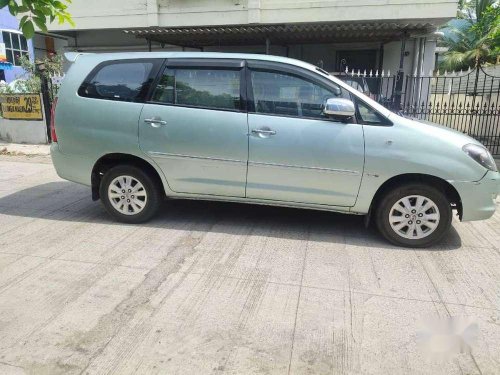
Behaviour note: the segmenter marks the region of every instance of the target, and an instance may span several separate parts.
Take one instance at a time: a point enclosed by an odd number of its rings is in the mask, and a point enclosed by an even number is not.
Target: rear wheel
[[[114,218],[119,221],[127,223],[141,223],[147,221],[152,218],[157,211],[161,202],[161,191],[158,185],[152,177],[135,166],[129,165],[119,165],[108,170],[103,177],[100,186],[100,195],[102,203],[109,214]]]
[[[427,247],[437,242],[444,236],[451,226],[452,212],[450,203],[443,192],[430,186],[421,184],[408,184],[396,188],[390,191],[383,197],[378,205],[376,213],[376,220],[378,228],[382,235],[391,242],[397,245],[411,247]]]

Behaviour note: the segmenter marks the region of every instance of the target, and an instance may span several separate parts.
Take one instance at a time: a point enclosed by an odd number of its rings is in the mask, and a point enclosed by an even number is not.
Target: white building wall
[[[135,0],[82,0],[74,1],[70,4],[68,10],[74,19],[77,30],[88,29],[109,29],[127,27],[148,27],[147,20],[148,16],[146,0],[139,1]],[[70,30],[73,28],[68,24],[60,25],[56,22],[48,26],[49,30]]]
[[[0,139],[9,142],[16,143],[39,144],[47,144],[47,130],[45,120],[39,121],[13,120],[2,118],[0,118]]]
[[[431,71],[433,71],[437,68],[435,65],[435,56],[436,44],[437,44],[436,40],[427,40],[425,44],[425,51],[423,65],[423,74],[425,75],[429,75]]]
[[[386,73],[390,70],[392,75],[397,74],[399,68],[401,48],[401,41],[389,42],[391,43],[384,44],[383,68]],[[417,68],[415,58],[415,53],[418,53],[418,39],[408,39],[405,45],[405,50],[408,55],[404,57],[403,64],[403,70],[405,75],[414,74]],[[434,70],[434,52],[436,45],[436,40],[428,40],[425,42],[424,59],[422,65],[422,70],[427,76],[431,70]]]
[[[322,21],[351,21],[419,19],[432,18],[436,19],[452,17],[456,14],[456,0],[414,0],[410,1],[398,0],[332,0],[328,1],[302,0],[261,0],[262,6],[261,14],[263,23],[284,22],[290,20],[286,22],[307,22],[311,20]]]
[[[49,25],[54,32],[61,31],[69,37],[67,50],[76,50],[93,52],[116,51],[148,51],[147,40],[137,38],[132,35],[123,33],[123,29],[140,28],[155,26],[166,26],[170,27],[241,24],[338,22],[357,21],[363,22],[378,21],[405,23],[415,22],[439,24],[455,16],[456,12],[456,0],[140,0],[87,0],[73,2],[69,7],[76,24],[76,31],[69,34],[70,25]],[[380,42],[375,39],[362,43],[290,45],[288,50],[288,56],[317,64],[321,62],[327,71],[336,71],[336,51],[360,49],[380,49]],[[397,41],[384,44],[383,70],[389,70],[396,75],[399,64],[401,43]],[[252,46],[205,47],[204,51],[215,51],[265,53],[265,46]],[[411,54],[404,59],[404,73],[409,75],[413,67],[414,53],[413,40],[409,39],[405,49]],[[428,43],[423,66],[427,73],[433,67],[433,43]],[[286,47],[273,45],[271,40],[271,54],[285,56],[287,51]],[[152,50],[182,50],[182,47],[167,46],[165,49],[153,41]]]
[[[166,26],[170,27],[264,23],[289,23],[365,21],[375,20],[396,21],[434,20],[436,22],[445,21],[455,16],[457,1],[452,0],[276,0],[107,0],[87,0],[83,1],[74,1],[69,7],[69,12],[72,14],[78,30],[99,29],[138,28],[152,26]],[[55,23],[48,26],[51,31],[73,29],[67,24],[59,25]]]
[[[401,48],[401,41],[396,41],[384,44],[383,51],[383,70],[387,73],[390,69],[390,73],[393,75],[397,74],[400,62]],[[410,52],[410,55],[404,58],[404,72],[409,73],[411,69],[412,61],[413,46],[414,42],[413,40],[407,40],[405,47],[405,51]]]
[[[53,37],[40,34],[36,34],[33,38],[34,51],[35,61],[44,58],[49,52],[47,48],[46,42],[46,38],[52,38],[54,45],[54,51],[59,52],[64,51],[68,45],[68,38],[63,38],[59,36],[55,36]]]

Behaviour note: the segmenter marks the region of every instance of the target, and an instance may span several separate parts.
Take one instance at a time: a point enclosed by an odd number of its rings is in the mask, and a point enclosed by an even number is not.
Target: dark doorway
[[[0,72],[0,81],[4,80],[2,81],[5,81],[6,80],[5,73],[3,69],[1,69]]]
[[[368,73],[371,70],[375,71],[378,67],[377,66],[377,50],[347,50],[343,51],[337,51],[336,56],[336,71],[340,72],[344,72],[347,66],[350,72],[353,68],[357,72],[359,69],[362,73],[365,69]]]

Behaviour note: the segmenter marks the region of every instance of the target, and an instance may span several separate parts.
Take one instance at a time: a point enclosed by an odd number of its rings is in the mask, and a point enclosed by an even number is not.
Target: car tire
[[[415,183],[398,186],[384,194],[377,205],[375,216],[378,229],[385,238],[392,243],[399,246],[420,248],[432,245],[439,241],[447,232],[451,226],[452,214],[451,205],[446,196],[441,190],[428,185]]]
[[[101,181],[99,193],[103,204],[106,210],[112,217],[118,221],[126,223],[142,223],[151,219],[156,213],[159,208],[162,201],[162,191],[159,183],[146,172],[135,166],[131,165],[119,165],[107,170]]]

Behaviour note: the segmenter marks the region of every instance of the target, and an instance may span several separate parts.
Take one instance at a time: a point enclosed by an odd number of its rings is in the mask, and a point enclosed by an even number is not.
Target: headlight
[[[492,156],[488,150],[484,147],[476,144],[467,144],[462,148],[464,152],[481,165],[486,168],[493,171],[497,171],[497,167],[495,162]]]

